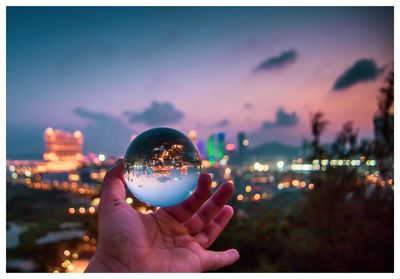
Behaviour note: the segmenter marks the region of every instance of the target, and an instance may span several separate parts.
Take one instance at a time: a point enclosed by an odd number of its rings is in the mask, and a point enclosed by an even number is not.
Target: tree
[[[344,123],[342,129],[338,134],[335,141],[334,142],[332,148],[334,155],[338,155],[340,157],[347,157],[353,155],[357,152],[357,144],[358,132],[359,130],[354,128],[354,124],[353,121],[346,121],[348,122]]]
[[[385,178],[393,175],[394,130],[394,74],[392,70],[386,79],[386,85],[380,89],[380,94],[378,98],[378,115],[374,118],[375,136],[375,140],[374,155],[378,161],[378,165],[381,175]]]
[[[320,138],[326,127],[329,123],[330,122],[326,120],[325,121],[323,112],[319,111],[318,112],[311,114],[311,127],[313,139],[311,144],[312,144],[314,152],[313,156],[315,157],[313,158],[321,158],[324,152],[323,148],[321,148],[320,143]]]

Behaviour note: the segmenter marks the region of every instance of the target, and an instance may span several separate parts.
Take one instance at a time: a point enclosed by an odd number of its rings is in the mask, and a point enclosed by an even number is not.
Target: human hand
[[[123,161],[119,160],[113,168],[108,171],[104,179],[101,200],[98,209],[98,236],[99,240],[96,252],[85,272],[197,272],[217,269],[234,263],[239,257],[238,251],[234,249],[219,252],[206,250],[215,240],[227,224],[233,215],[233,208],[226,203],[234,191],[234,185],[225,181],[211,197],[211,177],[207,174],[202,174],[199,179],[198,186],[194,193],[186,200],[180,204],[172,207],[162,208],[150,214],[143,214],[137,211],[125,202],[126,196],[123,177]]]

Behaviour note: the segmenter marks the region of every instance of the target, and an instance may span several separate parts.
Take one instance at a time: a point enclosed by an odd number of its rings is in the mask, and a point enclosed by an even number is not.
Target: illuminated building
[[[215,137],[214,135],[210,135],[207,142],[207,156],[211,166],[215,164],[216,160],[215,147]]]
[[[61,130],[54,130],[51,128],[47,128],[44,133],[45,147],[45,151],[43,155],[44,160],[46,165],[47,172],[64,172],[68,171],[75,170],[81,165],[83,159],[83,155],[82,151],[83,147],[83,135],[80,131],[76,131],[72,134]]]

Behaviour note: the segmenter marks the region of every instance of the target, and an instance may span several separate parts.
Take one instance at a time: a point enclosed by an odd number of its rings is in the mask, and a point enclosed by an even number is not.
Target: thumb
[[[101,202],[104,205],[113,202],[119,201],[123,201],[126,195],[123,174],[123,159],[118,159],[114,166],[106,173],[101,190]]]
[[[203,264],[203,271],[214,270],[227,266],[232,264],[240,258],[239,254],[237,250],[235,249],[229,249],[229,250],[218,252],[207,250],[205,260]]]

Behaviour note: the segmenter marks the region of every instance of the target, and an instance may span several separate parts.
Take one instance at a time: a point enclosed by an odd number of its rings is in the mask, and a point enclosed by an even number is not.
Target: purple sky
[[[205,139],[212,133],[224,131],[229,141],[235,141],[237,132],[243,131],[248,135],[253,146],[271,141],[300,146],[302,138],[310,138],[309,114],[321,109],[331,122],[322,140],[331,141],[346,120],[353,120],[360,131],[360,137],[373,137],[372,118],[377,109],[376,97],[393,62],[393,8],[227,8],[7,8],[7,155],[41,151],[43,147],[42,133],[47,126],[69,130],[82,129],[86,137],[85,151],[123,154],[131,136],[153,126],[171,126],[184,132],[196,128],[201,139]]]

